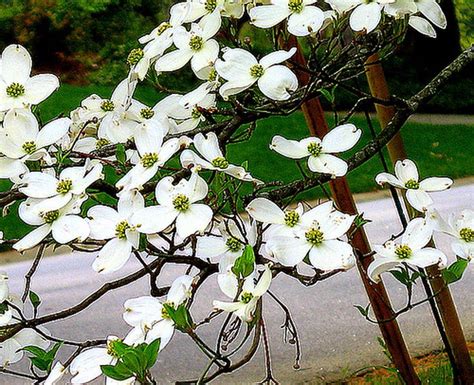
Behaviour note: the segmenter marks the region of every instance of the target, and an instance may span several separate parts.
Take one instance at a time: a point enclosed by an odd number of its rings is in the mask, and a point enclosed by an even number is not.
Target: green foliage
[[[31,354],[28,358],[30,359],[32,365],[38,369],[45,372],[49,373],[50,372],[57,353],[59,349],[63,343],[61,342],[56,342],[53,346],[49,351],[47,351],[37,346],[27,346],[21,349]]]
[[[464,273],[464,272],[469,264],[468,260],[461,258],[459,258],[447,268],[443,271],[443,276],[446,282],[446,283],[450,284],[455,282],[461,279]]]
[[[456,9],[456,15],[458,20],[461,37],[461,43],[464,48],[467,48],[474,44],[474,9],[473,5],[472,0],[454,0],[455,5]]]
[[[254,270],[255,258],[253,247],[249,245],[246,245],[242,254],[239,258],[237,258],[232,268],[232,271],[237,277],[244,278],[248,277]]]
[[[190,313],[185,304],[180,304],[176,310],[171,304],[164,303],[163,305],[169,317],[174,323],[176,328],[181,331],[185,332],[191,330],[193,327],[193,321]]]
[[[113,354],[117,357],[117,361],[115,365],[101,365],[102,372],[105,376],[118,381],[122,381],[132,377],[134,377],[141,383],[149,383],[150,374],[149,371],[155,364],[157,359],[160,346],[160,339],[156,339],[150,344],[144,343],[132,346],[126,344],[119,340],[111,341],[109,349],[113,349]]]

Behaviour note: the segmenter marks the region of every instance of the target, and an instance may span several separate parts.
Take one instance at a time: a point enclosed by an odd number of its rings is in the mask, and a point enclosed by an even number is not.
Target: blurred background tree
[[[14,41],[26,46],[32,53],[37,71],[51,71],[61,76],[62,81],[78,85],[92,84],[113,85],[123,78],[127,70],[125,60],[129,51],[138,45],[137,39],[152,29],[166,18],[170,5],[178,1],[171,0],[0,0],[0,50]],[[410,31],[404,43],[386,63],[387,76],[394,92],[401,97],[411,95],[460,52],[461,47],[466,47],[473,43],[474,31],[474,13],[473,0],[439,0],[448,18],[448,28],[444,31],[438,30],[438,39],[431,39]],[[459,80],[433,102],[427,109],[439,112],[465,112],[474,113],[472,102],[474,98],[474,71],[470,71],[471,75]],[[256,47],[264,47],[266,40],[257,34],[254,43]],[[339,108],[344,108],[350,104],[341,93]],[[466,97],[461,98],[453,96],[461,94]],[[321,7],[325,2],[319,0]]]

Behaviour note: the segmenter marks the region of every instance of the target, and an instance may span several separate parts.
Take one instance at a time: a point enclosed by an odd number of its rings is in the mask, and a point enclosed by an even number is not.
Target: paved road
[[[298,326],[302,344],[303,358],[299,372],[292,370],[293,346],[283,344],[280,325],[284,318],[269,298],[265,300],[264,305],[271,335],[271,347],[275,374],[282,384],[305,384],[320,383],[332,376],[370,365],[384,363],[384,357],[376,340],[378,328],[364,321],[352,304],[366,304],[367,300],[363,290],[356,269],[305,289],[286,277],[277,277],[271,289],[290,306]],[[40,313],[46,314],[77,303],[104,283],[104,279],[93,272],[90,267],[93,256],[83,255],[49,257],[42,262],[33,282],[33,290],[39,293],[44,301]],[[120,289],[106,295],[100,303],[92,306],[79,316],[50,326],[50,330],[59,337],[63,336],[80,340],[90,338],[102,338],[108,334],[122,335],[127,328],[121,319],[122,305],[127,298],[146,294],[146,278],[125,289]],[[157,374],[160,385],[196,377],[206,362],[187,341],[184,335],[176,334],[173,341],[160,356]],[[423,306],[401,317],[400,323],[412,353],[421,354],[440,347],[440,341],[427,307]],[[359,207],[374,222],[366,226],[371,242],[383,242],[388,235],[399,232],[399,225],[391,202],[388,198],[369,202],[362,202]],[[471,268],[462,282],[455,285],[453,290],[468,338],[474,339],[474,303],[472,296],[474,285],[474,275]],[[445,192],[434,194],[435,200],[443,215],[462,209],[474,201],[474,184],[454,188]],[[216,382],[224,384],[251,384],[259,381],[263,376],[263,351],[259,351],[253,362],[237,372]],[[11,276],[11,287],[13,292],[21,292],[24,274],[29,268],[29,261],[4,266]],[[212,298],[200,298],[192,308],[196,319],[206,315],[211,305]],[[403,293],[400,287],[389,280],[388,284],[394,303],[403,307]],[[212,344],[215,328],[201,329],[202,337]],[[2,377],[0,384],[25,384],[24,380]],[[170,281],[178,272],[178,268],[170,267],[163,276]],[[113,276],[118,277],[138,267],[130,262],[125,270]],[[449,250],[446,238],[440,237],[437,243],[444,249]],[[216,289],[215,279],[210,279],[203,291],[209,288]]]

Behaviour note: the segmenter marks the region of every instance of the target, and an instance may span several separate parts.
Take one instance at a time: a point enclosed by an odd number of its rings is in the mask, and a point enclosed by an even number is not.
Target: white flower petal
[[[25,94],[28,98],[28,102],[35,105],[40,103],[52,94],[59,86],[59,82],[58,78],[54,75],[50,74],[42,74],[31,77],[25,85]]]
[[[154,322],[162,319],[162,309],[163,307],[160,301],[156,298],[149,296],[143,296],[141,297],[135,298],[127,300],[124,305],[125,309],[123,316],[124,321],[131,326],[135,327],[139,327],[143,323],[150,325]]]
[[[150,206],[137,211],[131,217],[130,221],[137,229],[140,233],[147,234],[151,234],[163,231],[165,229],[170,225],[171,225],[179,213],[173,207],[163,206]]]
[[[393,186],[396,187],[400,188],[405,189],[405,187],[403,183],[397,178],[391,174],[383,172],[383,173],[378,174],[375,179],[375,180],[377,184],[382,185],[386,183],[388,183]]]
[[[238,291],[238,281],[236,277],[233,273],[229,271],[229,272],[218,274],[218,284],[222,292],[230,298],[235,299],[237,295]]]
[[[261,64],[264,69],[266,69],[274,65],[279,64],[289,59],[296,53],[297,49],[293,46],[291,49],[287,51],[283,50],[279,50],[271,53],[263,57],[259,62],[260,66]]]
[[[208,226],[212,219],[213,214],[212,210],[209,206],[202,204],[192,204],[188,210],[179,214],[176,220],[176,227],[179,237],[185,238],[197,232],[203,232],[207,226]]]
[[[219,54],[219,44],[214,40],[208,40],[203,46],[200,50],[195,53],[191,60],[191,66],[194,72],[197,73],[202,70],[202,69],[213,65],[217,58]]]
[[[57,194],[57,184],[58,180],[53,176],[49,174],[38,172],[31,172],[24,176],[22,180],[23,183],[26,183],[26,186],[19,189],[21,192],[30,197],[37,198],[47,198],[53,196]]]
[[[92,268],[99,273],[105,274],[113,272],[119,270],[128,260],[132,251],[132,245],[126,240],[114,238],[109,241],[106,244],[101,250],[96,258],[93,263]]]
[[[437,34],[431,23],[425,19],[421,17],[415,15],[411,15],[409,18],[409,24],[412,28],[421,33],[427,36],[432,38],[436,38]]]
[[[432,177],[424,179],[420,183],[420,189],[421,189],[428,192],[437,191],[442,191],[447,189],[453,184],[453,180],[449,178],[439,177]]]
[[[409,181],[413,180],[418,182],[419,176],[417,167],[415,163],[409,159],[406,159],[402,161],[397,161],[395,165],[395,174],[402,184],[404,185]]]
[[[115,226],[120,222],[120,217],[118,213],[112,208],[107,206],[97,205],[90,208],[87,214],[89,218],[90,236],[92,239],[99,240],[104,240],[112,238],[115,236]]]
[[[429,247],[420,250],[414,251],[412,256],[407,262],[416,266],[424,268],[433,265],[438,264],[442,267],[446,266],[447,262],[447,258],[441,251],[434,248]]]
[[[373,2],[368,4],[361,4],[356,8],[352,12],[349,19],[350,27],[355,31],[360,31],[364,30],[368,33],[372,31],[376,28],[380,21],[381,17],[381,12],[382,8],[377,2]]]
[[[63,136],[67,134],[71,121],[69,118],[61,118],[53,121],[44,126],[39,132],[36,140],[36,144],[38,148],[42,148],[50,145],[60,140]]]
[[[228,248],[225,241],[222,237],[209,235],[211,236],[202,236],[197,238],[196,251],[196,256],[202,259],[212,258],[224,254]]]
[[[416,3],[419,10],[423,15],[435,25],[441,29],[445,29],[447,25],[447,20],[440,5],[434,0],[418,0]]]
[[[400,262],[394,260],[389,258],[376,258],[368,267],[367,273],[371,280],[377,283],[380,281],[380,275],[385,272],[393,269],[400,265]]]
[[[288,7],[283,7],[276,5],[265,5],[251,8],[249,12],[251,23],[257,27],[262,28],[270,28],[278,24],[288,17],[291,13]]]
[[[409,222],[402,237],[401,241],[403,245],[407,245],[413,250],[417,250],[423,248],[430,240],[433,234],[433,230],[431,226],[429,226],[424,218],[415,218]]]
[[[317,7],[313,6],[306,6],[301,13],[294,13],[289,17],[288,22],[288,31],[292,34],[296,36],[306,36],[313,33],[317,33],[323,25],[325,18],[324,12]]]
[[[70,369],[71,374],[74,376],[71,381],[72,384],[81,384],[89,382],[98,377],[102,374],[100,365],[107,365],[112,363],[112,357],[107,354],[107,348],[92,348],[84,351],[80,354],[71,362]]]
[[[13,248],[20,252],[31,248],[37,245],[50,233],[51,229],[51,225],[45,224],[37,228],[32,231],[13,245]]]
[[[356,128],[353,124],[346,124],[337,127],[331,130],[322,140],[322,151],[325,153],[338,153],[346,151],[352,148],[357,143],[361,136],[362,132],[361,130]]]
[[[306,240],[290,237],[279,237],[281,236],[272,238],[268,241],[266,245],[267,249],[276,259],[280,263],[285,266],[295,266],[303,260],[311,248],[311,246]]]
[[[428,206],[429,206],[434,203],[429,195],[429,194],[424,191],[417,189],[419,190],[408,189],[406,193],[406,196],[408,201],[412,207],[421,212],[423,212],[427,210]]]
[[[24,85],[29,78],[32,66],[32,60],[30,55],[24,47],[20,45],[12,44],[5,48],[1,56],[0,77],[9,85],[15,82]]]
[[[306,146],[300,142],[292,140],[289,140],[278,135],[274,136],[270,145],[270,149],[271,149],[286,157],[294,159],[300,159],[309,156],[310,154],[308,151]]]
[[[337,240],[328,240],[312,248],[309,253],[309,258],[312,265],[316,268],[324,271],[328,271],[340,269],[348,269],[353,267],[355,263],[355,259],[352,247],[348,243]]]
[[[267,292],[271,284],[272,277],[272,273],[269,267],[265,265],[265,269],[263,273],[259,279],[253,291],[254,298],[255,297],[260,297],[265,293]]]
[[[65,244],[74,240],[77,239],[81,241],[85,240],[88,236],[90,232],[89,226],[86,220],[76,215],[66,215],[61,217],[54,221],[51,227],[52,229],[52,236],[57,242],[61,244]]]
[[[291,96],[291,91],[296,91],[298,87],[298,80],[295,74],[288,68],[282,65],[275,65],[265,70],[265,72],[262,77],[258,81],[259,88],[264,95],[273,100],[281,101],[289,99]]]
[[[329,174],[334,176],[339,177],[346,175],[348,168],[347,163],[343,160],[333,155],[323,153],[316,157],[312,156],[308,157],[308,166],[311,171],[320,173],[325,174]]]
[[[179,49],[168,53],[163,56],[156,61],[155,66],[155,70],[159,73],[164,72],[168,72],[177,70],[183,67],[190,61],[194,54],[192,50],[189,48],[187,49]]]
[[[262,223],[281,224],[285,224],[285,215],[283,211],[276,204],[265,198],[256,198],[247,205],[246,210],[252,218]]]

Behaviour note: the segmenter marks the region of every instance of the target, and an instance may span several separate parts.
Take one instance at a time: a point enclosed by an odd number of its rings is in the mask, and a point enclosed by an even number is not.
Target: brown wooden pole
[[[366,272],[369,264],[373,261],[373,257],[361,257],[370,253],[371,248],[364,230],[360,227],[355,233],[352,240],[352,245],[358,251],[357,266],[376,319],[380,321],[392,319],[394,315],[389,298],[383,283],[374,284],[369,278]],[[395,320],[379,323],[380,330],[395,365],[401,376],[407,384],[416,385],[421,383],[415,371],[405,342],[397,321]],[[318,98],[315,98],[304,103],[302,109],[311,135],[321,137],[329,132],[329,128],[325,118],[324,111]],[[342,177],[329,182],[333,198],[340,210],[353,215],[357,214],[357,209],[349,186],[346,177]],[[309,80],[309,75],[302,71],[296,71],[300,84],[307,84]],[[299,48],[294,58],[302,67],[306,66],[306,60]],[[288,42],[288,46],[297,46],[297,39],[292,39]]]
[[[452,295],[440,271],[437,266],[431,266],[426,269],[433,293],[438,293],[435,298],[446,336],[454,359],[453,365],[460,384],[474,384],[474,369],[462,327]],[[378,54],[370,56],[366,63],[366,75],[369,86],[372,95],[378,99],[390,101],[390,92]],[[390,159],[394,163],[398,160],[407,158],[407,156],[401,135],[399,133],[388,145]],[[393,106],[387,106],[375,103],[375,107],[382,130],[386,127],[395,114],[395,110]],[[408,210],[411,218],[417,216],[412,210]],[[433,240],[431,246],[435,246]]]

